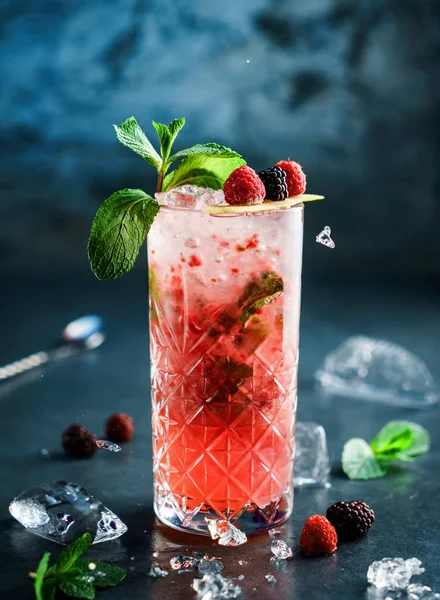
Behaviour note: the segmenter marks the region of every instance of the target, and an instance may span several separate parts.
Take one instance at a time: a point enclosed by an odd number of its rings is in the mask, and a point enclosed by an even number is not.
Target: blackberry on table
[[[96,436],[81,425],[77,424],[72,424],[63,432],[62,441],[62,446],[69,455],[75,458],[89,458],[97,451],[96,440]]]
[[[271,167],[259,172],[258,175],[264,185],[266,192],[266,199],[277,201],[283,200],[288,197],[288,190],[286,177],[286,172],[280,167],[274,166],[276,167]]]
[[[352,540],[365,534],[372,525],[375,519],[374,511],[363,501],[353,501],[345,502],[341,501],[334,504],[328,508],[326,514],[327,518],[335,528],[340,539],[345,540]]]

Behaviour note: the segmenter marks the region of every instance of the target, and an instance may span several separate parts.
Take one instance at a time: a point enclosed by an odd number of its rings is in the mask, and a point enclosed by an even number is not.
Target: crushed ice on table
[[[266,573],[265,578],[269,583],[276,583],[276,579],[274,575],[272,574],[267,574]]]
[[[90,532],[94,544],[114,539],[128,531],[126,525],[111,511],[92,495],[79,485],[63,481],[58,481],[35,486],[23,492],[11,502],[9,509],[12,516],[31,532],[42,537],[64,544],[69,544],[85,532]]]
[[[148,574],[150,577],[157,578],[163,578],[167,576],[169,572],[165,570],[160,567],[157,562],[152,562],[150,570]]]
[[[155,196],[159,204],[175,208],[201,209],[211,205],[226,205],[223,190],[214,190],[210,188],[205,188],[192,185],[184,185],[164,192],[156,193]]]
[[[250,562],[246,560],[238,560],[238,563],[240,566],[244,566],[248,564]]]
[[[218,539],[219,545],[228,546],[237,546],[243,544],[247,541],[247,537],[245,533],[241,531],[231,523],[229,521],[216,519],[205,518],[212,539],[214,540]]]
[[[440,598],[440,594],[435,592],[428,586],[422,584],[416,583],[411,583],[407,588],[407,593],[408,597],[412,600],[437,600]]]
[[[219,599],[226,600],[238,598],[241,596],[241,588],[230,579],[224,577],[218,573],[216,574],[206,574],[200,579],[194,579],[192,586],[197,594],[197,598],[201,600],[212,600]]]
[[[331,230],[329,226],[325,226],[323,230],[316,236],[316,242],[317,242],[323,245],[332,249],[335,248],[335,244],[331,237]]]
[[[278,571],[281,572],[287,572],[288,570],[288,562],[284,559],[277,558],[276,556],[272,556],[270,560],[271,565]]]
[[[104,449],[113,452],[117,452],[121,451],[121,447],[117,444],[106,440],[96,440],[96,446],[100,449]]]
[[[330,487],[329,479],[330,473],[330,461],[326,441],[326,436],[324,428],[319,424],[312,422],[298,422],[296,426],[295,441],[294,482],[294,486],[317,486]]]
[[[275,556],[278,559],[284,560],[292,557],[293,553],[291,548],[287,545],[285,541],[281,540],[274,540],[271,544],[271,551]]]
[[[189,556],[175,556],[170,559],[170,565],[173,570],[190,570],[195,567],[196,567],[199,562],[197,558]]]
[[[202,576],[206,574],[214,574],[218,573],[224,569],[224,566],[222,562],[216,558],[203,558],[198,564],[198,573]]]
[[[282,532],[279,531],[281,530],[274,529],[270,529],[268,532],[269,536],[274,537]]]
[[[389,341],[361,336],[355,336],[347,339],[333,351],[327,355],[321,368],[315,373],[315,377],[325,391],[337,395],[342,395],[371,400],[402,406],[411,406],[415,407],[428,406],[440,401],[440,392],[426,365],[413,354],[404,348]]]
[[[386,588],[390,590],[402,590],[407,588],[413,575],[417,575],[422,573],[426,570],[421,566],[421,561],[416,558],[412,558],[405,560],[402,558],[385,558],[379,561],[375,561],[368,567],[367,578],[369,583],[380,589]]]
[[[49,459],[51,458],[51,455],[49,451],[45,448],[44,448],[40,450],[40,453],[42,457]]]

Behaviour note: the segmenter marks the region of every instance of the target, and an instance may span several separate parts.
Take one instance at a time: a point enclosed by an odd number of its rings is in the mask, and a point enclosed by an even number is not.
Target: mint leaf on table
[[[65,594],[71,597],[92,600],[95,596],[95,587],[100,588],[117,586],[127,576],[124,569],[96,560],[91,561],[80,558],[89,547],[92,541],[90,534],[86,533],[65,549],[60,555],[57,563],[49,568],[50,553],[46,552],[40,562],[36,572],[28,574],[34,581],[35,595],[37,600],[54,600],[57,586]]]
[[[430,437],[428,432],[419,424],[408,421],[391,421],[383,428],[371,442],[371,447],[379,460],[394,460],[411,461],[428,451],[430,446]]]
[[[405,461],[412,461],[417,457],[427,452],[430,446],[430,435],[421,425],[408,421],[391,421],[381,430],[369,444],[364,440],[357,438],[349,440],[344,447],[342,457],[342,468],[350,479],[373,479],[383,476],[386,472],[386,463],[394,460]]]
[[[130,117],[123,122],[120,126],[114,125],[115,132],[120,143],[132,150],[146,160],[146,161],[157,169],[160,169],[162,162],[161,158],[139,125],[134,117]]]
[[[74,542],[63,550],[58,559],[56,569],[57,574],[68,571],[74,564],[77,559],[85,553],[92,543],[92,539],[89,533],[85,533]]]
[[[353,438],[346,443],[343,450],[342,459],[342,467],[344,472],[350,479],[357,480],[367,480],[379,478],[384,476],[385,472],[378,462],[370,446],[365,440],[358,438]]]
[[[44,600],[43,591],[44,578],[48,569],[48,565],[50,557],[50,552],[45,552],[38,566],[35,576],[34,587],[37,600]]]
[[[126,576],[126,571],[121,568],[101,561],[95,560],[91,563],[91,561],[83,559],[78,559],[75,564],[75,567],[80,569],[82,576],[93,577],[93,586],[100,588],[113,587],[119,584]],[[94,566],[93,570],[90,569],[90,563]]]
[[[88,251],[92,269],[99,280],[118,278],[131,269],[153,221],[160,208],[159,203],[140,189],[124,189],[111,195],[99,208],[94,220],[89,240]]]
[[[89,600],[93,600],[95,596],[95,589],[92,583],[88,582],[85,578],[81,576],[70,580],[61,580],[59,584],[60,590],[65,594],[71,597]]]
[[[155,128],[159,138],[162,161],[164,164],[172,162],[168,160],[173,143],[179,131],[185,124],[185,118],[173,120],[168,126],[163,124],[152,121],[153,127]]]
[[[231,154],[224,154],[221,150],[217,151],[209,145],[211,149],[207,152],[193,153],[189,154],[184,158],[176,169],[172,171],[165,177],[162,188],[164,191],[184,185],[192,185],[204,187],[208,187],[212,189],[220,189],[233,170],[238,167],[246,164],[240,155],[230,150]],[[176,155],[169,160],[175,158]]]

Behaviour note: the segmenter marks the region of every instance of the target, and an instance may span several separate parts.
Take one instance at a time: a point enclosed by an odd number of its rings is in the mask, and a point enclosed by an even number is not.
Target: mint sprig
[[[430,446],[430,435],[421,425],[408,421],[391,421],[377,434],[370,444],[359,438],[353,438],[344,445],[342,456],[342,469],[351,480],[366,480],[378,478],[384,476],[391,461],[412,461],[428,451]]]
[[[54,600],[57,587],[69,597],[91,600],[95,597],[95,588],[112,587],[118,585],[126,576],[125,570],[101,561],[93,560],[86,560],[81,558],[92,543],[92,539],[89,533],[85,533],[72,544],[64,549],[55,565],[49,567],[50,552],[46,552],[43,556],[35,573],[28,573],[34,581],[34,588],[36,600]]]
[[[126,189],[113,193],[99,208],[94,220],[88,246],[88,253],[92,269],[98,279],[117,279],[132,268],[153,221],[160,208],[158,203],[150,196],[138,189]]]
[[[118,126],[113,125],[119,141],[144,159],[158,171],[157,192],[188,184],[219,189],[233,170],[239,166],[246,164],[242,157],[231,149],[214,143],[198,144],[171,155],[172,146],[179,132],[185,124],[185,118],[175,119],[168,125],[152,122],[159,138],[160,154],[154,147],[134,117],[130,117]],[[99,208],[93,224],[88,247],[89,258],[93,272],[100,279],[116,279],[131,269],[160,206],[156,200],[141,190],[124,189],[114,193]],[[180,160],[180,165],[167,175],[170,166]]]

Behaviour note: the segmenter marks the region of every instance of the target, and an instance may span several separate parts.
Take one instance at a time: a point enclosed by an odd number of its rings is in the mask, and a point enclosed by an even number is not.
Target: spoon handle
[[[48,352],[41,351],[30,355],[30,356],[6,365],[0,368],[0,382],[40,366],[48,362],[50,357]]]

